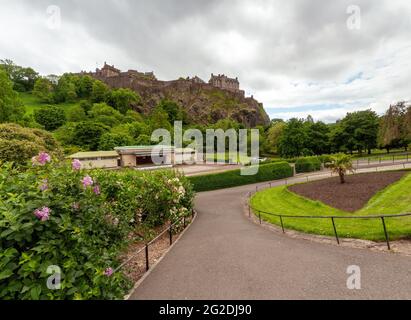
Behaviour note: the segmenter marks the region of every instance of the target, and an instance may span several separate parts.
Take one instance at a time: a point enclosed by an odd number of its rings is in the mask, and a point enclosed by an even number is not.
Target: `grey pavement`
[[[257,185],[251,185],[240,187],[197,194],[195,206],[198,212],[197,219],[176,245],[147,277],[131,296],[131,299],[235,299],[385,299],[411,299],[411,258],[399,255],[331,245],[293,238],[272,232],[249,221],[244,214],[244,198],[247,192],[254,191]],[[361,290],[351,290],[347,288],[347,268],[350,264],[361,267]],[[275,181],[272,186],[283,184],[285,181]],[[391,169],[387,167],[382,170]]]

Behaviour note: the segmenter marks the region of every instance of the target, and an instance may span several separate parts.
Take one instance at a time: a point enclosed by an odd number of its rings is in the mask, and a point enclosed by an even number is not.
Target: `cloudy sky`
[[[31,66],[44,75],[95,69],[106,61],[122,69],[137,69],[141,71],[154,71],[159,79],[167,80],[196,75],[208,81],[211,73],[223,73],[233,77],[239,77],[242,88],[262,102],[271,118],[305,117],[310,113],[315,119],[329,122],[341,117],[348,111],[371,107],[381,114],[392,102],[411,99],[411,0],[333,0],[291,0],[287,1],[259,0],[81,0],[0,0],[0,58],[10,58],[20,65]]]

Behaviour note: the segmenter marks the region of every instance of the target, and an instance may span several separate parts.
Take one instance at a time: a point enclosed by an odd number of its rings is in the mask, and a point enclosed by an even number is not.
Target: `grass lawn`
[[[251,200],[251,204],[254,209],[263,211],[286,215],[306,216],[311,215],[334,216],[357,216],[407,213],[411,211],[411,172],[399,181],[382,190],[369,200],[366,206],[353,214],[330,207],[320,202],[307,199],[289,191],[286,186],[277,187],[261,191],[254,195]],[[340,237],[365,239],[379,241],[385,240],[381,219],[337,219],[335,220],[338,233]],[[285,228],[292,229],[308,233],[331,236],[335,236],[334,235],[331,219],[319,219],[283,218]],[[386,218],[386,223],[390,239],[411,238],[411,216],[398,218]],[[261,213],[263,220],[280,226],[280,218]]]
[[[25,108],[26,112],[26,114],[31,114],[35,111],[34,110],[49,104],[42,102],[37,98],[30,93],[19,93],[19,96]],[[63,103],[56,105],[59,107],[63,108],[66,112],[72,108],[73,106],[77,105],[77,101],[73,103]]]

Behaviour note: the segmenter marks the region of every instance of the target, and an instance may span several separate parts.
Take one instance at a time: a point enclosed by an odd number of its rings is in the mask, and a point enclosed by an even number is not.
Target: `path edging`
[[[195,213],[194,217],[189,225],[182,231],[180,235],[173,243],[164,253],[150,268],[143,276],[142,278],[138,280],[130,291],[124,298],[124,300],[130,300],[131,297],[134,293],[141,285],[146,279],[155,269],[158,265],[168,254],[180,240],[184,235],[191,227],[196,220],[197,218],[198,213],[195,209],[194,211]]]

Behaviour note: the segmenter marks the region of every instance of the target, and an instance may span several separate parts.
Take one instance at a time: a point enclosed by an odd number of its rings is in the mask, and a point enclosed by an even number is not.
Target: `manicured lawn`
[[[34,110],[46,105],[47,105],[47,103],[43,103],[37,98],[30,93],[19,93],[19,96],[26,110],[26,114],[31,114],[35,111]],[[63,103],[56,105],[62,108],[67,112],[71,108],[77,104],[77,102],[73,103]]]
[[[365,207],[353,214],[330,207],[320,202],[307,199],[291,192],[284,186],[277,187],[261,191],[252,197],[251,204],[257,215],[259,210],[285,215],[310,216],[308,215],[327,216],[358,216],[386,214],[387,215],[411,212],[411,172],[399,181],[382,190],[378,193],[369,201]],[[385,239],[381,219],[337,219],[335,220],[338,233],[340,237],[365,239],[381,241]],[[284,224],[286,229],[292,229],[308,233],[332,236],[334,235],[331,219],[320,219],[284,218]],[[411,238],[411,215],[410,217],[392,218],[387,218],[386,223],[390,239]],[[262,213],[263,220],[280,226],[280,218]]]

